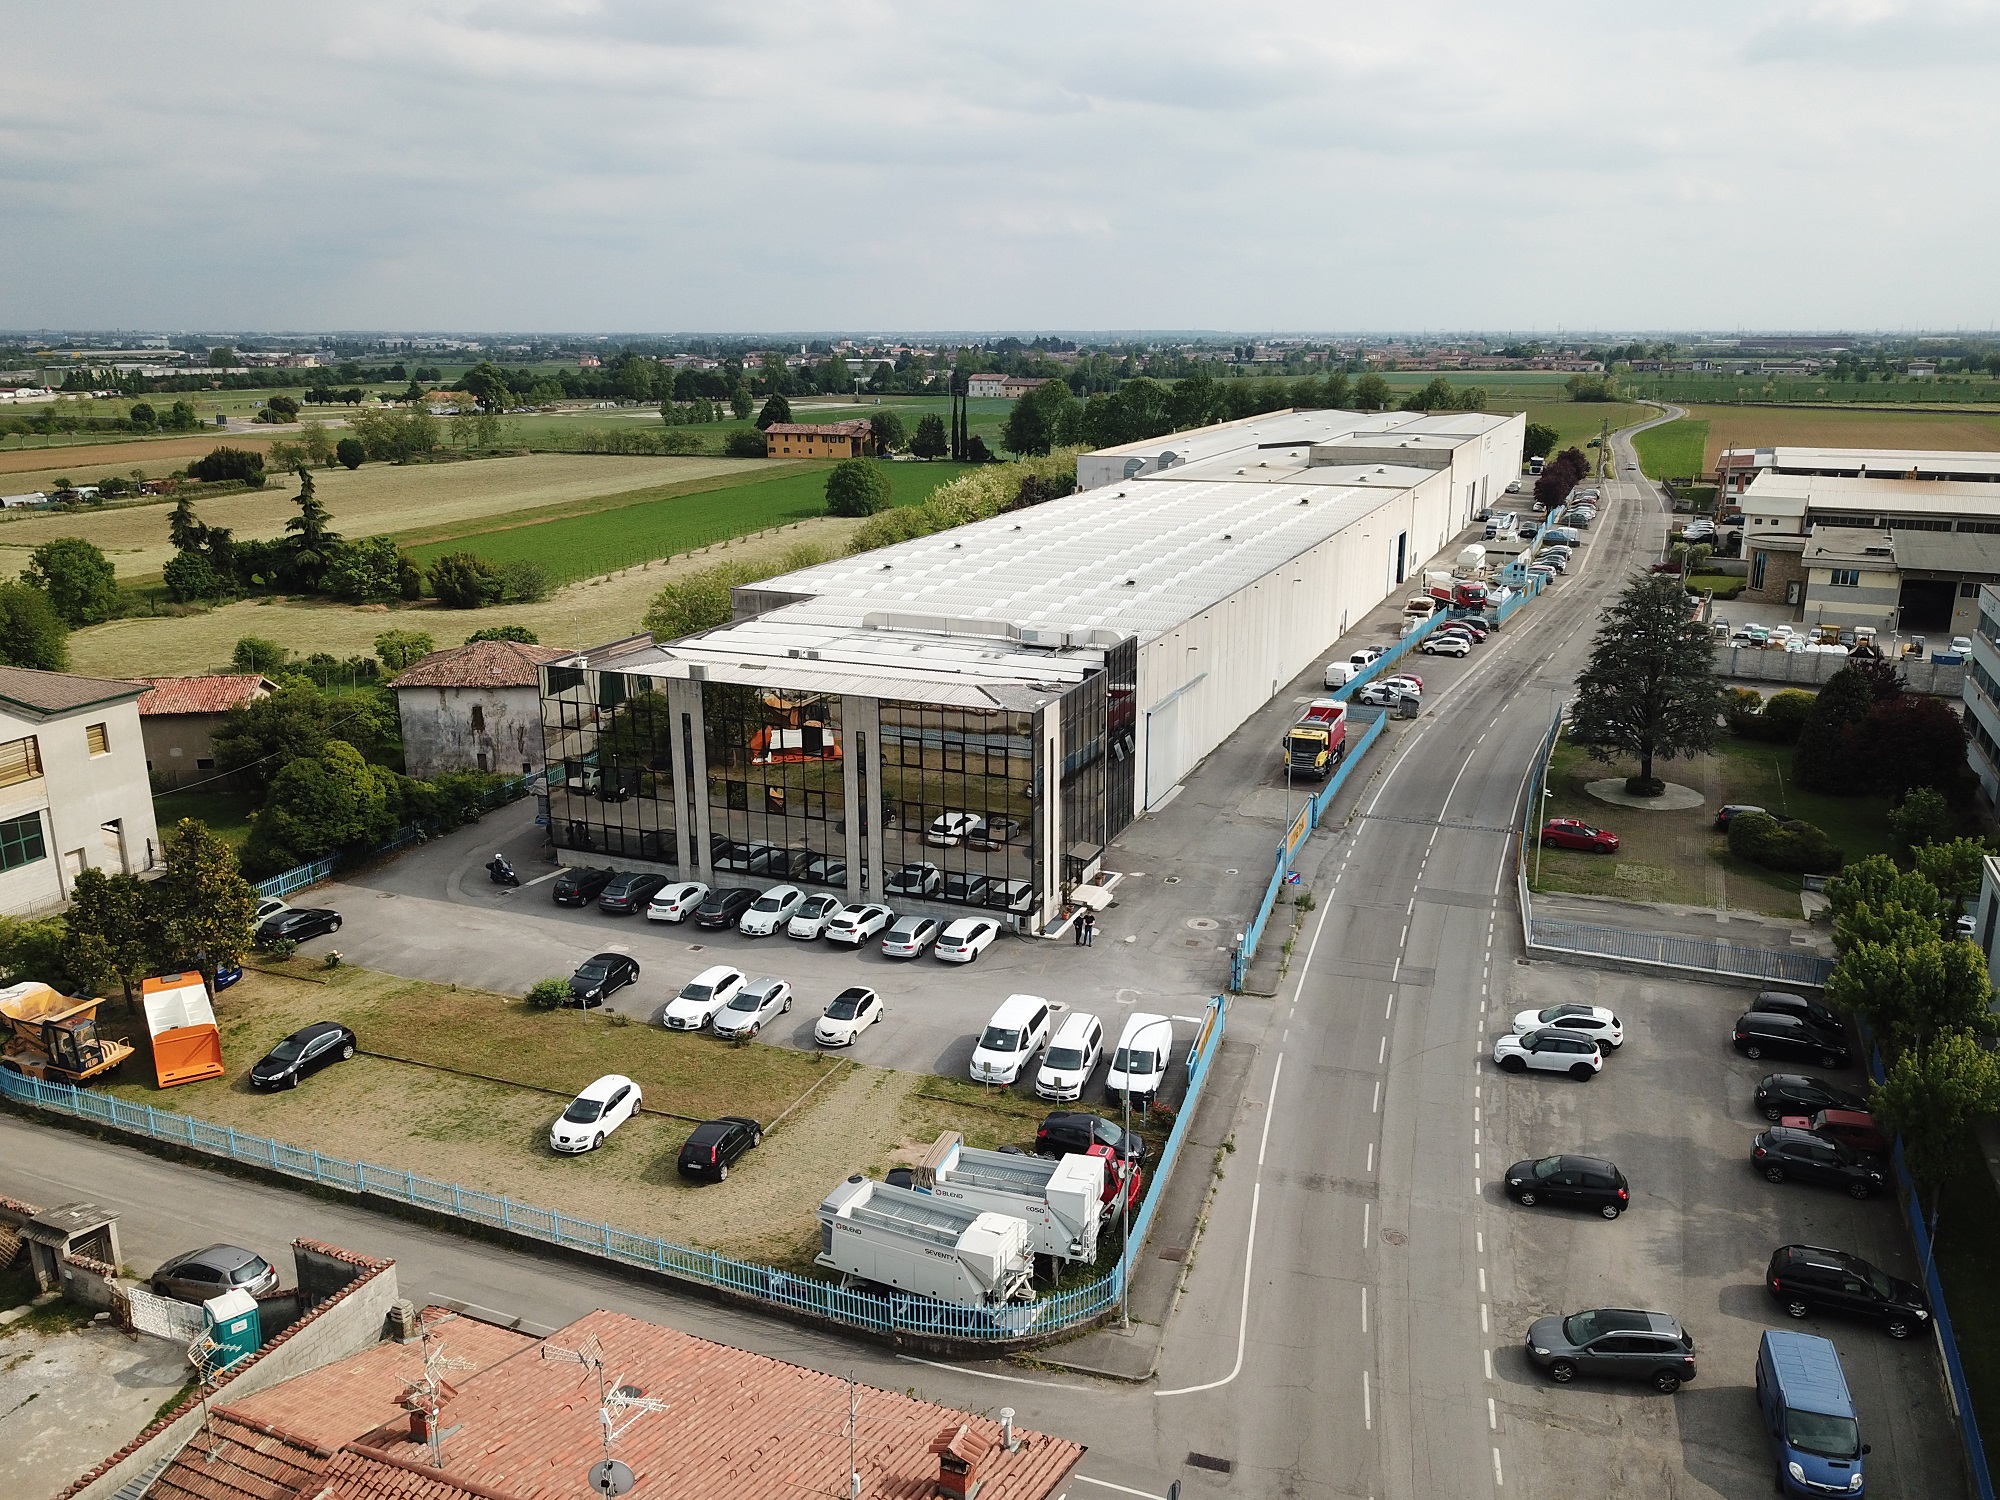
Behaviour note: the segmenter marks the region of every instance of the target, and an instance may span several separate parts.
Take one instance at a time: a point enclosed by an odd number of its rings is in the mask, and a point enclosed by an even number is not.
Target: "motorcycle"
[[[486,867],[490,880],[496,884],[506,886],[520,886],[520,879],[512,866],[503,856],[496,854]]]

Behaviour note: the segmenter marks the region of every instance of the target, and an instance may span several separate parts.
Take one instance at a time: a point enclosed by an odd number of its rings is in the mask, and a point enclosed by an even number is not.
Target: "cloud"
[[[10,88],[0,95],[0,202],[18,272],[0,281],[0,326],[617,330],[1207,327],[1253,329],[1986,325],[1996,313],[1981,251],[2000,224],[1987,179],[2000,125],[1987,78],[1999,32],[1991,4],[1796,3],[1757,14],[1706,0],[1655,13],[1588,5],[1336,7],[1285,0],[977,6],[783,0],[751,8],[708,0],[413,0],[303,9],[202,0],[180,6],[16,7],[10,17]]]

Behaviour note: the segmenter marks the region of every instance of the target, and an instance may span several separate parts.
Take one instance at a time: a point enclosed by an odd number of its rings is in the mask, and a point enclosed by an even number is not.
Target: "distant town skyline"
[[[586,3],[546,8],[456,0],[297,10],[209,0],[168,8],[118,2],[88,13],[5,0],[11,83],[0,103],[0,186],[17,273],[0,284],[0,327],[183,329],[775,330],[803,326],[928,330],[1534,330],[1989,330],[2000,307],[1988,264],[2000,208],[1986,181],[2000,129],[1990,78],[2000,51],[2000,5],[1841,0],[1753,8],[1701,2],[1652,13],[1565,3],[1528,11],[1455,3],[1372,12],[1293,3],[976,7]]]

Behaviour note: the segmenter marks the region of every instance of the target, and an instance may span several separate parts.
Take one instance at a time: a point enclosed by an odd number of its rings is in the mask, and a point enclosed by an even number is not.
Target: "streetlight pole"
[[[1123,1166],[1119,1188],[1121,1212],[1120,1331],[1130,1331],[1129,1310],[1131,1169],[1130,1090],[1129,1085],[1122,1093],[1124,1133],[1120,1144]],[[1171,1020],[1162,1018],[1143,1027],[1131,1040],[1135,1044],[1157,1026],[1166,1025],[1170,1033],[1169,1063],[1171,1059]],[[1126,1060],[1129,1068],[1130,1052],[1128,1047]]]

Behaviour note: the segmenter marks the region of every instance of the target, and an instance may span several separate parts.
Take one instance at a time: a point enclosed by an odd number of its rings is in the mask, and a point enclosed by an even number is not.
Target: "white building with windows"
[[[158,837],[137,703],[149,684],[0,666],[0,914],[19,916],[54,909],[66,902],[75,876],[86,866],[114,873],[140,873],[158,863]]]

